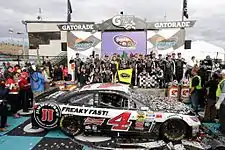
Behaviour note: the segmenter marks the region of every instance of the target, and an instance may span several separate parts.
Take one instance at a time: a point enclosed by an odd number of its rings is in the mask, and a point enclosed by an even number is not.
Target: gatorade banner
[[[118,70],[118,74],[119,82],[131,84],[132,74],[132,69],[124,69],[122,70]]]

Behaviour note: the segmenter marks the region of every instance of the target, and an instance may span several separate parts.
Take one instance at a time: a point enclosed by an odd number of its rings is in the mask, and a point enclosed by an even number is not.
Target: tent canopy
[[[193,56],[194,56],[199,60],[205,59],[208,55],[213,59],[220,59],[224,60],[225,54],[225,50],[222,48],[209,43],[204,41],[194,41],[193,43],[192,41],[191,49],[187,50],[184,49],[184,46],[181,47],[173,51],[174,53],[178,53],[180,52],[185,59],[189,59]]]

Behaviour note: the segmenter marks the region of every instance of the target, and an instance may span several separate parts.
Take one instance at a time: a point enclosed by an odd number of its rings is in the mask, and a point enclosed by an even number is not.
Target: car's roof
[[[96,91],[106,90],[109,91],[115,91],[129,93],[129,85],[117,83],[97,83],[93,84],[87,85],[83,87],[78,91],[93,91],[91,90]]]

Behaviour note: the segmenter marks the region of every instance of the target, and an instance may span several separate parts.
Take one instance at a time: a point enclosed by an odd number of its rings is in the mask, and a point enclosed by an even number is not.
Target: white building
[[[65,31],[60,31],[60,30],[57,25],[59,24],[66,23],[65,21],[25,21],[27,26],[28,37],[29,41],[29,55],[37,55],[37,49],[39,49],[39,55],[42,56],[57,56],[61,54],[62,52],[66,51],[67,36],[67,32]]]

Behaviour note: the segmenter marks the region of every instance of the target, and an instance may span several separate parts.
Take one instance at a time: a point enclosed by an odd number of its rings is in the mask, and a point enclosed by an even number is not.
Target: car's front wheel
[[[82,132],[82,128],[81,124],[82,126],[81,120],[80,118],[73,116],[63,116],[61,119],[60,123],[60,127],[62,131],[63,132],[67,135],[70,136],[74,136],[78,135]]]
[[[171,141],[179,141],[185,138],[187,134],[187,125],[183,120],[177,119],[170,119],[165,122],[164,122],[160,128],[160,135],[161,139]]]

